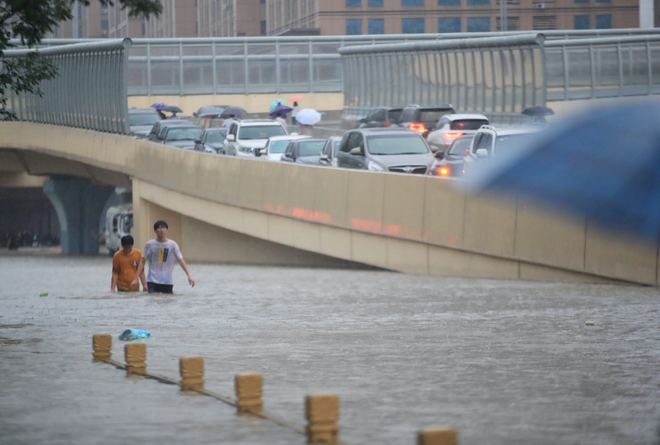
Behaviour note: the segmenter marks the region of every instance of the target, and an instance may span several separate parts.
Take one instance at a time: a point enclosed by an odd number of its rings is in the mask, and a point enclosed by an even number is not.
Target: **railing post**
[[[146,345],[142,343],[125,344],[125,359],[127,367],[126,368],[127,374],[138,373],[142,373],[146,372]]]
[[[325,394],[316,394],[306,396],[306,416],[308,423],[306,430],[308,443],[323,442],[334,444],[337,443],[340,426],[336,423],[339,418],[339,403],[337,395]]]
[[[248,373],[246,374],[239,374],[235,376],[235,392],[238,399],[237,403],[238,411],[241,412],[250,412],[259,414],[263,414],[263,400],[261,399],[263,391],[263,379],[261,374],[255,373]]]
[[[418,445],[458,445],[458,434],[453,428],[445,426],[436,426],[423,429],[418,434]]]
[[[94,334],[93,337],[93,357],[99,359],[111,359],[112,336],[108,334]]]
[[[182,379],[181,384],[182,390],[202,390],[204,386],[203,374],[204,376],[204,365],[202,357],[188,357],[180,359],[180,374]]]

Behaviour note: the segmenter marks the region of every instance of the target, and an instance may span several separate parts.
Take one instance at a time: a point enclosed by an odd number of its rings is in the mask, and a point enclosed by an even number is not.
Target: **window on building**
[[[574,0],[574,3],[589,3],[589,0]]]
[[[384,19],[368,19],[368,34],[384,34]]]
[[[424,6],[424,0],[401,0],[401,6]]]
[[[346,0],[346,7],[361,7],[362,5],[362,4],[361,0]]]
[[[552,30],[556,29],[556,16],[533,16],[533,20],[532,25],[533,30]]]
[[[402,33],[407,34],[424,33],[425,29],[424,18],[403,18],[402,21]]]
[[[612,16],[610,15],[596,15],[596,29],[611,29],[612,27]]]
[[[260,21],[260,34],[262,35],[266,35],[267,33],[267,22],[265,21]]]
[[[346,35],[361,35],[362,33],[362,20],[360,19],[347,19],[346,22]]]
[[[506,3],[508,5],[519,5],[521,1],[517,0],[507,0]],[[547,2],[549,3],[550,1],[554,2],[554,0],[532,0],[535,2],[533,3],[542,2]],[[498,6],[502,3],[501,2],[500,0],[496,0],[495,4]]]
[[[260,0],[260,4],[265,4],[266,2],[266,0]]]
[[[587,15],[578,15],[574,16],[574,29],[590,29],[590,17]]]
[[[438,19],[438,33],[448,33],[461,32],[461,21],[460,17],[452,18],[448,18],[444,17]]]
[[[438,0],[438,6],[460,6],[461,2],[461,0]]]
[[[470,6],[483,6],[490,5],[490,0],[467,0],[467,5]]]
[[[371,7],[383,7],[383,0],[368,0],[368,6]]]
[[[490,17],[467,17],[467,32],[490,32],[491,30]]]
[[[596,3],[611,3],[611,0],[596,0]]]
[[[520,30],[520,18],[517,16],[507,16],[507,31],[516,31]],[[502,17],[497,17],[496,20],[496,27],[497,31],[502,31],[501,18]]]

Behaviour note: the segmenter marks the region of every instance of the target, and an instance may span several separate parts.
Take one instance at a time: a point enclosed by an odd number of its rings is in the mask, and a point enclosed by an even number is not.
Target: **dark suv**
[[[369,111],[366,117],[360,120],[359,128],[366,128],[389,127],[399,122],[403,108],[378,107]]]
[[[426,138],[431,130],[443,115],[457,113],[451,104],[443,104],[434,107],[415,105],[409,105],[403,109],[398,125],[405,128],[415,131],[419,133]]]

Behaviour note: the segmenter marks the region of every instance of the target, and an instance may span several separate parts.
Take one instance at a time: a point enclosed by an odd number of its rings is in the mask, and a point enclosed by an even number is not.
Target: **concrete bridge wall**
[[[457,183],[436,178],[310,167],[210,155],[167,148],[128,137],[70,128],[20,122],[0,122],[0,148],[53,156],[86,165],[109,181],[132,177],[138,243],[142,244],[152,236],[151,224],[161,215],[175,222],[172,237],[178,236],[187,259],[210,261],[259,262],[259,255],[250,257],[245,251],[263,249],[263,256],[289,264],[330,265],[330,258],[416,274],[558,281],[601,281],[620,280],[652,285],[658,285],[658,246],[645,244],[615,233],[604,232],[585,221],[490,196],[470,196]],[[295,249],[313,254],[306,256],[287,249]]]

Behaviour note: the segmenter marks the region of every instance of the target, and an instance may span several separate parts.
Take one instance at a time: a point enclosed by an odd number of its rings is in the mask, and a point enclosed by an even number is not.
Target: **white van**
[[[113,206],[108,209],[106,216],[106,247],[108,248],[110,256],[113,256],[116,252],[122,248],[121,243],[121,238],[126,235],[130,235],[131,230],[133,226],[133,208],[132,204],[122,204],[117,206]]]

